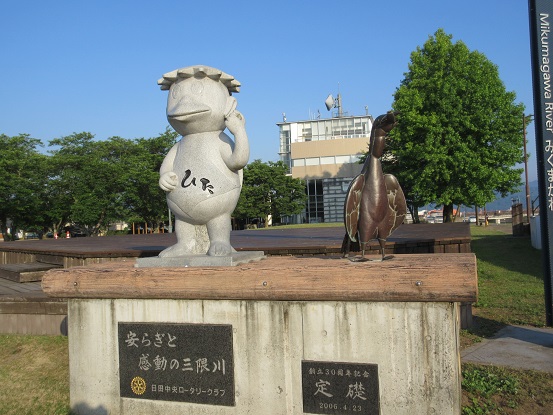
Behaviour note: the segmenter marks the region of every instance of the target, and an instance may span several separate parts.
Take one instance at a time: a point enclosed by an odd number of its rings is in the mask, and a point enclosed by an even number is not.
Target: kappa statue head
[[[239,92],[240,83],[231,76],[217,69],[206,66],[189,66],[165,74],[158,82],[162,90],[169,90],[166,113],[170,125],[182,136],[211,131],[223,131],[225,127],[225,117],[232,113],[236,107],[236,99],[232,96],[232,92]]]

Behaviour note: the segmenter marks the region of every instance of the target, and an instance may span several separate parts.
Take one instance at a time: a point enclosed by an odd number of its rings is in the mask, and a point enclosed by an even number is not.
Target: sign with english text
[[[553,327],[553,298],[552,294],[553,278],[553,257],[552,253],[553,243],[553,82],[552,78],[553,56],[553,35],[551,31],[553,23],[553,0],[529,0],[530,33],[534,102],[534,110],[536,146],[540,200],[540,215],[544,269],[545,307],[547,324]]]

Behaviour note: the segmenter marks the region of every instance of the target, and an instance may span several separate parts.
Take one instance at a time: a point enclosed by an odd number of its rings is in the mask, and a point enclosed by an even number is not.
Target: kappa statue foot
[[[174,257],[185,256],[194,254],[194,250],[190,249],[186,244],[182,243],[178,243],[174,245],[167,248],[160,252],[159,257]]]
[[[207,253],[207,255],[212,256],[226,256],[230,255],[235,251],[229,243],[221,241],[215,241],[211,242],[210,247]]]
[[[177,219],[175,222],[175,231],[177,235],[177,243],[174,245],[167,248],[160,253],[158,257],[176,257],[205,254],[209,246],[209,239],[206,226],[204,225],[193,225]]]

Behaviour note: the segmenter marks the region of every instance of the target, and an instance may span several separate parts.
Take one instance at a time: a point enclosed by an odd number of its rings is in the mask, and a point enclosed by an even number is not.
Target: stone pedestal
[[[72,409],[79,414],[294,414],[313,413],[336,414],[460,414],[461,404],[458,303],[476,301],[476,266],[473,254],[399,255],[391,261],[356,263],[336,258],[269,258],[261,262],[225,268],[165,269],[133,268],[132,263],[104,264],[94,267],[51,271],[44,277],[43,288],[48,294],[69,298],[70,380]],[[166,366],[154,364],[172,347],[176,352],[190,327],[199,330],[228,327],[228,334],[197,339],[195,344],[182,348],[182,363],[168,357]],[[199,345],[206,358],[205,376],[218,376],[218,386],[201,387],[198,375],[201,370],[192,350]],[[125,368],[120,365],[130,349],[148,357],[150,367],[140,365],[138,360],[125,360]],[[229,344],[224,356],[208,351],[213,343]],[[151,381],[155,370],[175,373],[163,381]],[[232,399],[224,404],[219,395],[233,393]],[[156,347],[156,331],[167,336],[160,338]],[[121,382],[127,375],[134,383]],[[198,379],[196,386],[190,384],[190,379]]]

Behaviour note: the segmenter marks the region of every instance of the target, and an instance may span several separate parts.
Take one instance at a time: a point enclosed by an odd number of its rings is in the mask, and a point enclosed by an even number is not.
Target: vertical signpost
[[[540,214],[544,270],[545,302],[547,326],[553,326],[553,298],[552,294],[553,278],[553,257],[552,253],[553,243],[553,81],[552,77],[553,59],[553,0],[529,0],[530,31],[535,120],[537,161],[538,167],[538,178],[540,198]]]

